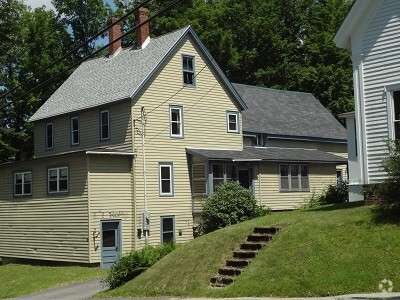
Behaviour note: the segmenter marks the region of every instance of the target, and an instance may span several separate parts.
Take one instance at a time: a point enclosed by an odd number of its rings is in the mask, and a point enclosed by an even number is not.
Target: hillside
[[[400,235],[399,224],[380,222],[375,221],[369,207],[351,204],[327,206],[312,210],[301,210],[281,213],[277,213],[225,228],[201,237],[183,245],[160,261],[147,271],[122,287],[102,294],[101,296],[129,296],[133,297],[154,296],[226,297],[279,296],[324,296],[354,293],[379,292],[378,284],[384,279],[390,279],[394,284],[394,291],[399,291],[400,275]],[[256,226],[262,226],[286,222],[286,227],[266,246],[262,249],[256,258],[233,284],[223,289],[209,289],[210,277],[218,273],[218,269],[224,265],[224,261],[231,256],[233,251]]]

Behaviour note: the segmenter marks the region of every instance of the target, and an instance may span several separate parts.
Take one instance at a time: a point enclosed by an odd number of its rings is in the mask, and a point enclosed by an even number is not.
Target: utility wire
[[[34,91],[46,84],[50,83],[52,81],[72,69],[76,66],[98,53],[107,48],[108,46],[113,44],[143,25],[148,23],[161,14],[169,10],[170,9],[182,0],[174,0],[167,5],[163,8],[158,11],[152,16],[145,21],[140,23],[136,25],[118,38],[102,47],[94,52],[88,55],[79,61],[73,64],[66,69],[38,85],[14,100],[2,106],[0,110],[2,110]],[[114,23],[118,23],[118,21]]]
[[[116,21],[107,26],[103,29],[92,36],[88,39],[72,49],[64,55],[41,69],[37,72],[30,76],[25,80],[10,90],[4,93],[0,96],[0,100],[1,99],[13,92],[20,87],[25,84],[32,79],[46,70],[68,57],[79,49],[83,46],[89,43],[105,32],[107,31],[111,28],[116,24],[124,20],[138,9],[153,0],[145,0]],[[79,63],[84,60],[81,60]],[[97,53],[99,52],[94,52]]]

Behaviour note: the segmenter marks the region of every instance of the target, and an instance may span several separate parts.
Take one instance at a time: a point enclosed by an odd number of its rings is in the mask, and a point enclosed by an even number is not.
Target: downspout
[[[131,168],[132,191],[132,226],[133,232],[132,230],[133,238],[133,249],[136,250],[137,248],[137,236],[136,231],[137,233],[136,224],[137,211],[136,202],[135,178],[136,168],[135,170],[136,165],[135,161],[136,157],[134,145],[134,134],[135,124],[133,116],[133,99],[131,99],[131,141],[132,151],[134,155],[131,162],[132,163]]]
[[[258,180],[259,196],[259,203],[261,204],[259,204],[261,207],[262,203],[261,187],[261,177],[260,166],[260,162],[257,163],[258,171],[258,176],[259,180]]]

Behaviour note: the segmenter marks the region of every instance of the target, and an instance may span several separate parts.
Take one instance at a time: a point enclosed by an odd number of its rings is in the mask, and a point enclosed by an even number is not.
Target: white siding
[[[362,49],[362,53],[364,57],[362,64],[363,68],[365,119],[367,161],[369,182],[373,182],[381,180],[385,178],[385,174],[381,166],[382,158],[387,152],[387,148],[385,142],[389,139],[388,122],[388,117],[387,102],[385,90],[385,86],[391,84],[400,84],[400,1],[396,0],[385,0],[369,25],[363,37]]]

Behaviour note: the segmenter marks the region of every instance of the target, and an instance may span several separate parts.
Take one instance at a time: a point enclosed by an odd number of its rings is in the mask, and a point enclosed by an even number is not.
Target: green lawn
[[[400,230],[398,223],[379,223],[374,220],[369,207],[351,204],[345,205],[327,206],[312,210],[302,210],[273,214],[222,229],[194,240],[183,245],[157,263],[147,271],[121,287],[98,295],[102,297],[130,296],[134,297],[151,296],[214,297],[266,297],[270,296],[289,297],[323,296],[356,293],[379,292],[378,285],[385,277],[394,283],[394,291],[400,291]],[[287,222],[286,227],[278,234],[270,244],[263,248],[255,260],[233,284],[223,289],[209,289],[210,277],[217,274],[218,269],[247,235],[252,232],[254,227]]]
[[[9,265],[0,266],[0,299],[14,297],[20,295],[27,294],[43,290],[44,289],[69,283],[93,279],[104,276],[106,274],[104,269],[95,268],[73,267],[60,267],[40,266],[36,266],[17,264],[7,264]]]

